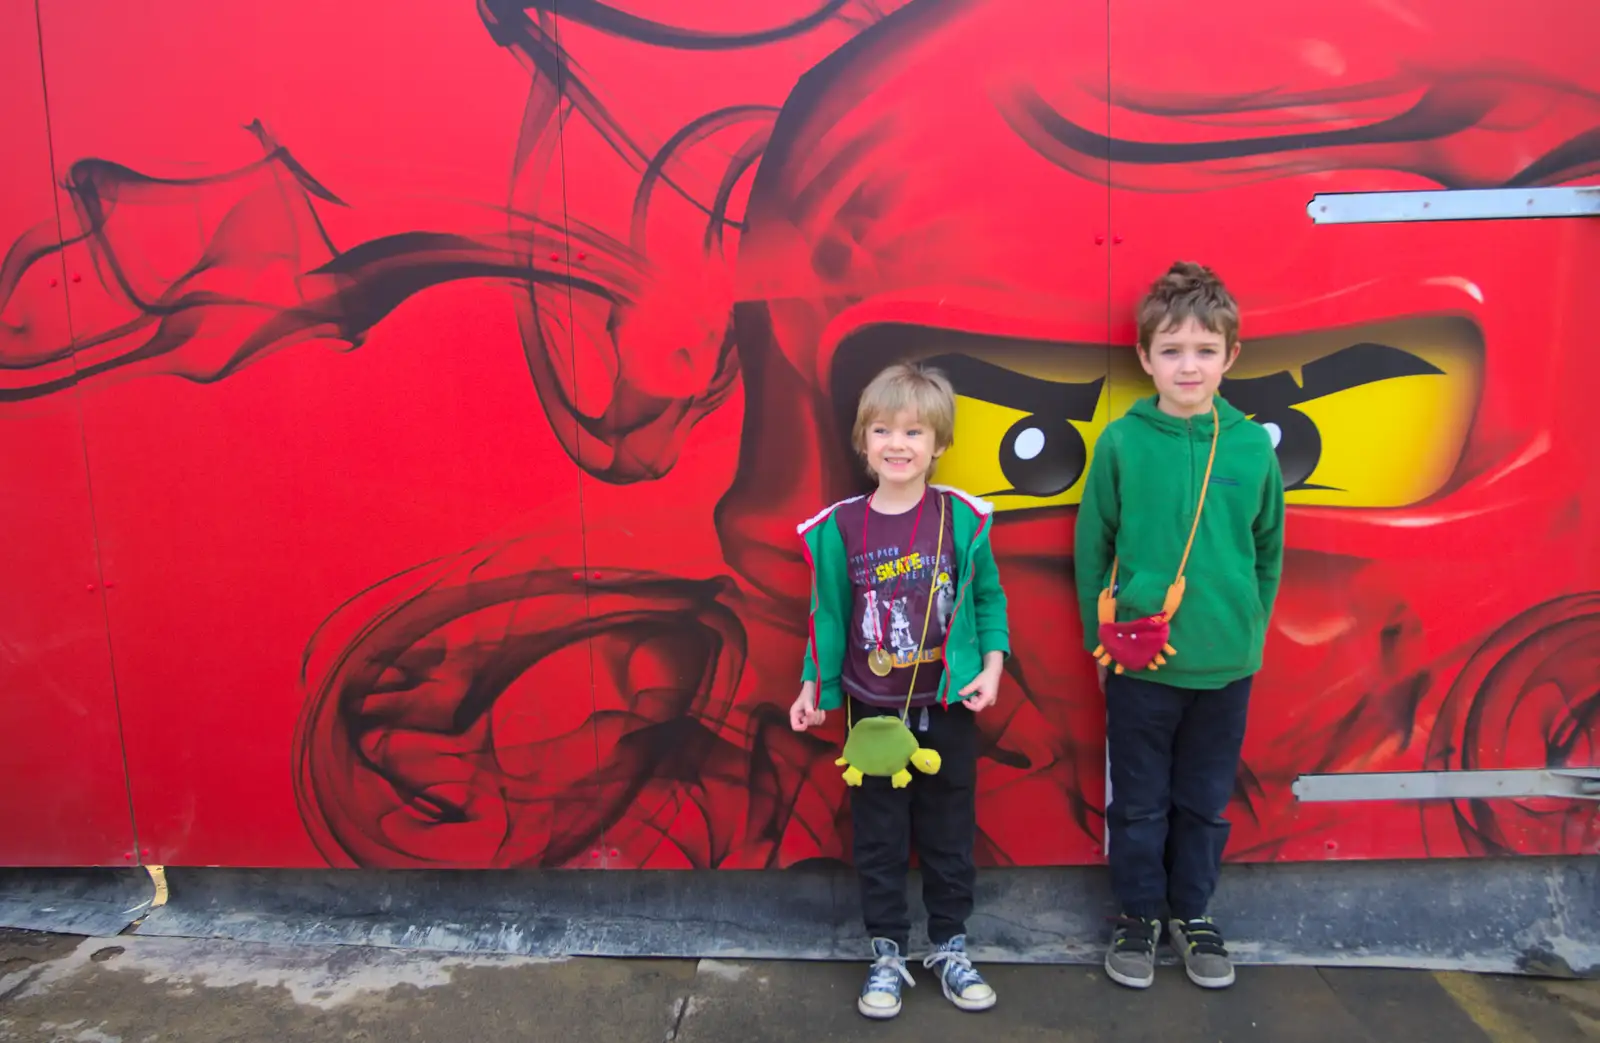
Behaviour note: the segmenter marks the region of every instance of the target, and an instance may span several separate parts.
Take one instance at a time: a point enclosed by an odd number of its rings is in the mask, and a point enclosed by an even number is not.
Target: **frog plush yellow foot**
[[[894,788],[905,788],[912,780],[910,766],[930,775],[940,770],[941,758],[937,751],[921,748],[912,733],[897,716],[875,716],[859,721],[851,728],[841,757],[834,763],[846,768],[842,775],[847,785],[860,786],[866,775],[889,777]]]
[[[909,764],[928,774],[935,774],[939,769],[942,762],[939,753],[935,750],[919,747],[909,757]],[[904,788],[909,785],[913,777],[909,768],[903,768],[891,776],[891,783],[894,788]]]

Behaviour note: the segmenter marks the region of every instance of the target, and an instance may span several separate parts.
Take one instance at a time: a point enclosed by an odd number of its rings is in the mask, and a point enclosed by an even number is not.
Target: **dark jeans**
[[[1106,678],[1107,736],[1111,791],[1107,813],[1108,855],[1113,889],[1125,915],[1157,919],[1167,910],[1173,917],[1188,919],[1204,915],[1216,885],[1231,824],[1222,816],[1233,790],[1245,731],[1251,679],[1247,677],[1216,690],[1188,690],[1112,673]]]
[[[906,889],[911,847],[915,843],[923,879],[923,901],[928,913],[928,938],[936,946],[966,932],[965,922],[973,910],[977,728],[973,713],[960,705],[911,709],[908,723],[921,746],[939,751],[942,762],[939,771],[931,776],[912,768],[913,780],[905,789],[894,789],[888,777],[865,776],[860,787],[850,787],[855,863],[859,881],[864,923],[870,937],[889,938],[906,952],[910,927]],[[897,714],[852,702],[855,717],[880,713]],[[926,731],[921,729],[925,711]]]

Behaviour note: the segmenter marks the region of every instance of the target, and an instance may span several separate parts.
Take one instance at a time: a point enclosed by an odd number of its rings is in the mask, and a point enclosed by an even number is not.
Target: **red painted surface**
[[[994,539],[1011,602],[1016,653],[999,705],[984,715],[980,857],[992,865],[1099,861],[1104,715],[1070,590],[1076,476],[1098,430],[1139,391],[1130,309],[1141,287],[1177,256],[1212,263],[1243,301],[1246,355],[1227,393],[1277,429],[1290,490],[1286,573],[1232,813],[1235,859],[1294,860],[1596,851],[1600,827],[1590,803],[1299,804],[1288,788],[1301,773],[1595,765],[1600,691],[1600,471],[1589,465],[1588,282],[1600,259],[1600,230],[1585,220],[1317,228],[1304,210],[1315,192],[1580,183],[1600,175],[1600,82],[1584,49],[1600,19],[1569,4],[1379,3],[1329,14],[1240,0],[1210,6],[1199,25],[1168,0],[1086,3],[820,0],[552,5],[491,0],[404,13],[366,3],[249,8],[169,0],[144,11],[47,1],[0,24],[9,154],[0,178],[0,241],[17,244],[0,270],[0,489],[4,489],[0,723],[8,733],[0,861],[15,864],[115,863],[139,841],[156,864],[775,868],[848,851],[835,730],[801,738],[785,727],[804,635],[805,576],[794,525],[859,483],[839,418],[872,368],[901,353],[965,360],[957,443],[942,472],[1001,504]],[[1034,378],[1059,416],[985,404],[992,373],[976,361]],[[1047,433],[1048,457],[1008,458],[1009,437],[1030,424]]]
[[[0,852],[9,865],[121,864],[135,846],[123,765],[105,614],[84,451],[80,396],[71,389],[43,400],[0,403],[0,726],[6,738],[0,757]],[[0,11],[0,128],[9,158],[0,177],[0,224],[9,240],[46,247],[57,240],[40,54],[33,10],[12,4]],[[0,284],[17,286],[0,310],[0,357],[32,363],[31,346],[71,343],[59,256],[45,256],[18,273],[27,260],[0,250]],[[69,358],[32,369],[35,374],[71,375]],[[0,396],[16,375],[0,368]]]

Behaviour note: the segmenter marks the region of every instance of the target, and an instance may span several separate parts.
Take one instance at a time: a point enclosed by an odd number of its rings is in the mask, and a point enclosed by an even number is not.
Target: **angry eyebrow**
[[[1085,383],[1056,382],[1033,377],[963,354],[945,354],[924,361],[945,371],[959,394],[1015,409],[1029,414],[1083,421],[1092,420],[1104,382],[1104,377]]]
[[[1258,378],[1224,379],[1221,390],[1229,401],[1247,414],[1296,405],[1361,386],[1406,376],[1443,375],[1444,371],[1412,353],[1381,343],[1361,342],[1347,347],[1302,366],[1303,385],[1296,382],[1292,374],[1285,370]]]

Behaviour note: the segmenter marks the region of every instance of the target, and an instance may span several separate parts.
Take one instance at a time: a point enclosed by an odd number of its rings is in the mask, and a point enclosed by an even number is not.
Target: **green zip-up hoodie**
[[[1139,671],[1139,677],[1180,688],[1213,690],[1260,670],[1266,629],[1279,586],[1283,549],[1284,501],[1280,467],[1268,432],[1219,396],[1215,400],[1221,427],[1209,489],[1186,572],[1186,592],[1171,624],[1170,644],[1177,650],[1157,672]],[[1076,524],[1074,562],[1077,591],[1085,629],[1085,649],[1098,646],[1097,598],[1108,581],[1114,555],[1118,557],[1117,620],[1131,620],[1159,613],[1184,551],[1209,456],[1213,422],[1209,413],[1188,420],[1162,413],[1154,396],[1137,401],[1127,414],[1108,425],[1096,444]]]
[[[953,530],[956,594],[945,647],[945,673],[938,692],[938,701],[947,706],[960,700],[959,691],[977,677],[990,650],[1010,654],[1007,605],[989,540],[992,505],[954,488],[934,485],[932,489],[949,495]],[[818,682],[818,709],[831,710],[844,705],[840,679],[855,596],[848,571],[847,552],[835,518],[839,507],[863,500],[860,496],[835,504],[797,527],[805,546],[812,577],[810,624],[802,680]]]

